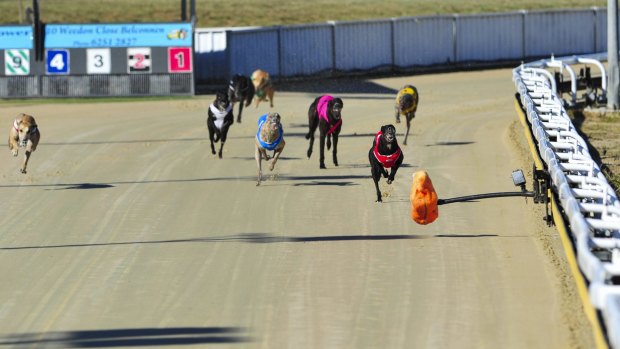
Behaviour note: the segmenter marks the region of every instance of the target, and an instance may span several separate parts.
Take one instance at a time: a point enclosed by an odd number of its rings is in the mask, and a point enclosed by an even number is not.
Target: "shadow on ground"
[[[367,241],[408,240],[424,239],[447,238],[528,238],[528,235],[516,236],[502,236],[495,234],[483,234],[461,233],[429,235],[403,234],[388,233],[384,234],[368,235],[323,235],[303,236],[277,235],[262,233],[246,233],[235,235],[202,237],[181,239],[159,240],[135,241],[108,242],[104,243],[85,243],[50,245],[26,246],[0,247],[1,251],[19,251],[37,249],[76,248],[133,245],[165,244],[188,243],[226,243],[224,242],[259,244],[280,243],[305,243],[328,242]],[[6,338],[0,344],[6,343]]]
[[[17,334],[0,339],[0,346],[9,345],[15,347],[29,347],[90,348],[137,347],[163,347],[167,346],[246,343],[252,341],[243,328],[229,327],[178,327],[174,328],[145,328],[123,329],[93,330]]]

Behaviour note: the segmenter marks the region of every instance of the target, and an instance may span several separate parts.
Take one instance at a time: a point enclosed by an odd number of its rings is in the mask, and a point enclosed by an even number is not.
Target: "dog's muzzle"
[[[28,139],[23,139],[19,141],[18,146],[21,147],[25,147],[27,145]]]
[[[21,137],[19,138],[18,145],[20,147],[26,147],[27,144],[30,139],[31,135],[35,134],[37,131],[36,127],[33,127],[33,128],[29,130],[30,131],[26,133]]]

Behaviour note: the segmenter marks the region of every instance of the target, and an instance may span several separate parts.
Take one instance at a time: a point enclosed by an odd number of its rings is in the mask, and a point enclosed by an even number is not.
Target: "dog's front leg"
[[[217,154],[214,146],[214,137],[215,133],[212,127],[216,127],[214,125],[210,125],[208,121],[208,128],[210,144],[211,150],[213,155]]]
[[[400,123],[400,113],[398,109],[399,108],[395,108],[396,112],[395,110],[395,121],[396,123]]]
[[[320,140],[320,160],[319,158],[320,164],[320,168],[322,169],[326,169],[326,167],[324,161],[324,156],[325,140],[326,136],[321,131]]]
[[[23,162],[22,167],[20,170],[21,173],[26,174],[26,168],[29,160],[30,154],[31,156],[31,151],[26,149]]]
[[[218,154],[218,156],[221,160],[223,157],[223,149],[225,142],[222,140],[220,144],[220,148]]]
[[[260,150],[258,145],[255,145],[255,158],[257,165],[258,171],[257,178],[257,182],[256,186],[260,186],[261,181],[262,177],[262,171],[261,167],[262,157],[261,150]]]
[[[13,156],[16,157],[18,154],[18,145],[16,140],[12,137],[10,137],[8,142],[9,148],[11,151]]]
[[[372,176],[376,191],[377,198],[376,202],[382,202],[382,195],[378,185],[380,178],[381,174],[374,168],[370,170],[372,171]]]
[[[409,116],[412,114],[407,114],[406,119],[407,123],[407,127],[403,143],[405,145],[407,145],[407,141],[408,135],[410,131],[412,117]]]
[[[336,134],[335,132],[333,135],[333,162],[335,166],[340,166],[338,165],[337,154],[338,136],[337,132]]]
[[[273,171],[274,168],[276,163],[279,158],[280,155],[283,150],[284,146],[284,140],[282,140],[282,145],[275,150],[274,153],[273,159],[270,166],[270,171]]]
[[[391,169],[390,174],[387,180],[387,183],[390,184],[393,182],[397,171],[401,165],[403,161],[404,157],[401,152],[401,155]]]
[[[239,112],[237,118],[237,123],[241,123],[241,117],[244,105],[244,101],[242,99],[239,104]]]

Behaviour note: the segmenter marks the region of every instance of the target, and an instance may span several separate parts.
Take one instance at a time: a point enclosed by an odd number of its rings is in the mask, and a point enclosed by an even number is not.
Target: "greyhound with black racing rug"
[[[232,110],[232,106],[229,100],[228,95],[224,92],[217,92],[215,100],[209,107],[208,111],[207,124],[209,133],[210,143],[212,154],[216,154],[214,143],[217,143],[221,138],[221,143],[218,155],[221,160],[224,143],[226,142],[229,127],[234,123],[234,118]]]
[[[258,169],[257,187],[261,184],[262,176],[262,159],[268,160],[272,159],[270,170],[272,172],[278,159],[285,146],[285,142],[283,136],[283,131],[279,113],[269,113],[261,116],[258,120],[258,129],[255,140],[255,158]],[[271,158],[267,153],[267,151],[273,151],[273,155]]]
[[[398,93],[396,98],[395,105],[396,114],[395,115],[396,123],[400,123],[400,115],[405,116],[407,125],[407,129],[405,133],[405,137],[403,143],[405,145],[407,145],[407,140],[411,125],[412,120],[415,118],[415,115],[419,101],[419,97],[418,90],[412,85],[405,85]]]
[[[330,150],[332,138],[333,136],[333,164],[338,167],[337,152],[338,137],[341,130],[342,122],[341,112],[343,107],[343,103],[342,99],[333,97],[329,95],[324,95],[316,98],[310,106],[308,111],[309,131],[304,137],[310,140],[307,155],[309,160],[311,156],[314,140],[314,133],[319,126],[320,134],[320,168],[325,170],[324,155],[324,150],[327,138],[327,149]]]
[[[387,184],[391,184],[394,180],[397,171],[405,158],[396,140],[396,129],[392,124],[382,126],[380,131],[376,134],[368,154],[371,167],[371,173],[375,185],[377,197],[377,202],[382,202],[382,195],[378,183],[381,177],[387,178]],[[388,175],[387,169],[391,169]]]
[[[249,106],[254,98],[255,90],[254,86],[250,78],[246,76],[235,74],[231,79],[229,83],[228,92],[228,96],[233,108],[235,103],[239,102],[239,111],[237,117],[237,122],[241,124],[241,119],[243,108]]]

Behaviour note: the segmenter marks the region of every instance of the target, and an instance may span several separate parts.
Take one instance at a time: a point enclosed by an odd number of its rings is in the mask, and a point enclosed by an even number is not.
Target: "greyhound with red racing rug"
[[[304,137],[310,140],[309,147],[307,151],[308,160],[311,156],[314,140],[314,133],[319,126],[320,134],[320,168],[325,170],[324,155],[325,140],[327,139],[327,149],[329,150],[331,146],[331,141],[333,136],[333,164],[338,167],[337,152],[338,137],[341,130],[342,121],[341,114],[343,103],[341,99],[328,95],[324,95],[316,98],[310,106],[308,111],[309,131]]]
[[[382,195],[378,183],[382,175],[387,179],[387,184],[391,184],[394,180],[397,171],[403,162],[404,156],[396,140],[396,129],[392,124],[382,126],[380,131],[376,134],[373,141],[373,145],[370,149],[368,154],[371,167],[371,173],[375,185],[377,197],[377,202],[382,202]],[[388,175],[387,169],[391,169]]]

